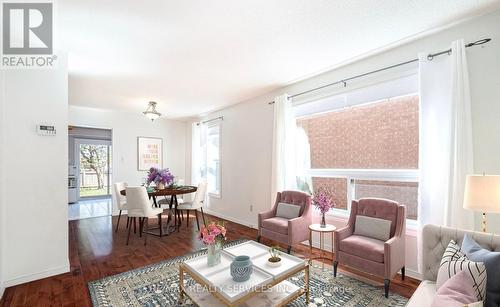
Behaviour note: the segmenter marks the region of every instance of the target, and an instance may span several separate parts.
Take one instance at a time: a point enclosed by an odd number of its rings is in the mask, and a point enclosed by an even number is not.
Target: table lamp
[[[482,228],[483,232],[486,232],[486,213],[500,213],[500,176],[494,175],[467,175],[466,182],[463,208],[481,212],[482,212]]]

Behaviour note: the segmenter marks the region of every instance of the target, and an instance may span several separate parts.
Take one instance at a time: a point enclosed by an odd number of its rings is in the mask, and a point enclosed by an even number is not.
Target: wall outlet
[[[253,205],[250,205],[250,212],[253,212]]]

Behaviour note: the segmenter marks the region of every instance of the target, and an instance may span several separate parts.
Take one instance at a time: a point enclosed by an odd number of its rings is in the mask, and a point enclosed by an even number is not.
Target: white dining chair
[[[148,219],[157,216],[160,220],[163,209],[161,208],[153,208],[151,205],[146,188],[142,186],[138,187],[126,187],[127,202],[127,206],[128,216],[133,220],[134,226],[137,218],[139,218],[139,228],[141,235],[145,226],[145,238],[144,245],[148,244],[147,243]],[[128,245],[130,236],[130,232],[132,227],[129,227],[126,245]]]
[[[190,211],[194,211],[197,223],[198,229],[200,229],[199,224],[198,214],[198,210],[201,210],[202,217],[204,225],[206,224],[203,210],[203,205],[206,197],[207,183],[206,181],[201,181],[198,186],[193,200],[188,202],[186,201],[179,202],[177,209],[183,211],[187,211],[187,227],[189,227],[189,219]]]
[[[127,183],[125,182],[118,182],[114,183],[114,190],[116,201],[117,207],[119,211],[119,214],[115,232],[117,232],[118,229],[121,216],[123,210],[127,210],[126,196],[122,195],[121,192],[123,190],[127,187]],[[129,225],[129,217],[127,220],[127,229]]]
[[[171,200],[171,196],[164,196],[163,198],[157,201],[157,205],[160,207],[165,206],[167,206],[167,209],[170,205]],[[181,186],[185,185],[184,184],[184,179],[178,179],[176,183],[176,185]],[[181,195],[177,198],[183,198],[183,196]]]

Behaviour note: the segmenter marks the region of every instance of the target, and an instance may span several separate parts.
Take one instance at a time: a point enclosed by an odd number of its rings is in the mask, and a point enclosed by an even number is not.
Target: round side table
[[[324,227],[322,228],[320,224],[313,224],[309,226],[309,236],[310,254],[310,258],[309,262],[312,263],[312,260],[317,259],[322,259],[329,260],[333,261],[333,244],[334,232],[336,229],[336,227],[332,225],[328,224]],[[319,257],[312,258],[312,233],[314,232],[318,232],[320,236],[320,249],[321,253]],[[325,241],[324,234],[328,234],[326,233],[331,233],[332,255],[332,259],[326,257],[326,256],[327,255],[323,256],[324,252],[324,245]]]

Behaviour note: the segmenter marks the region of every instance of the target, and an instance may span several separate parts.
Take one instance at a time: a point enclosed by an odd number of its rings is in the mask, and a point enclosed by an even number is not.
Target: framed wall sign
[[[163,168],[163,138],[143,137],[137,137],[137,144],[138,166],[138,171],[146,171],[153,167]]]

